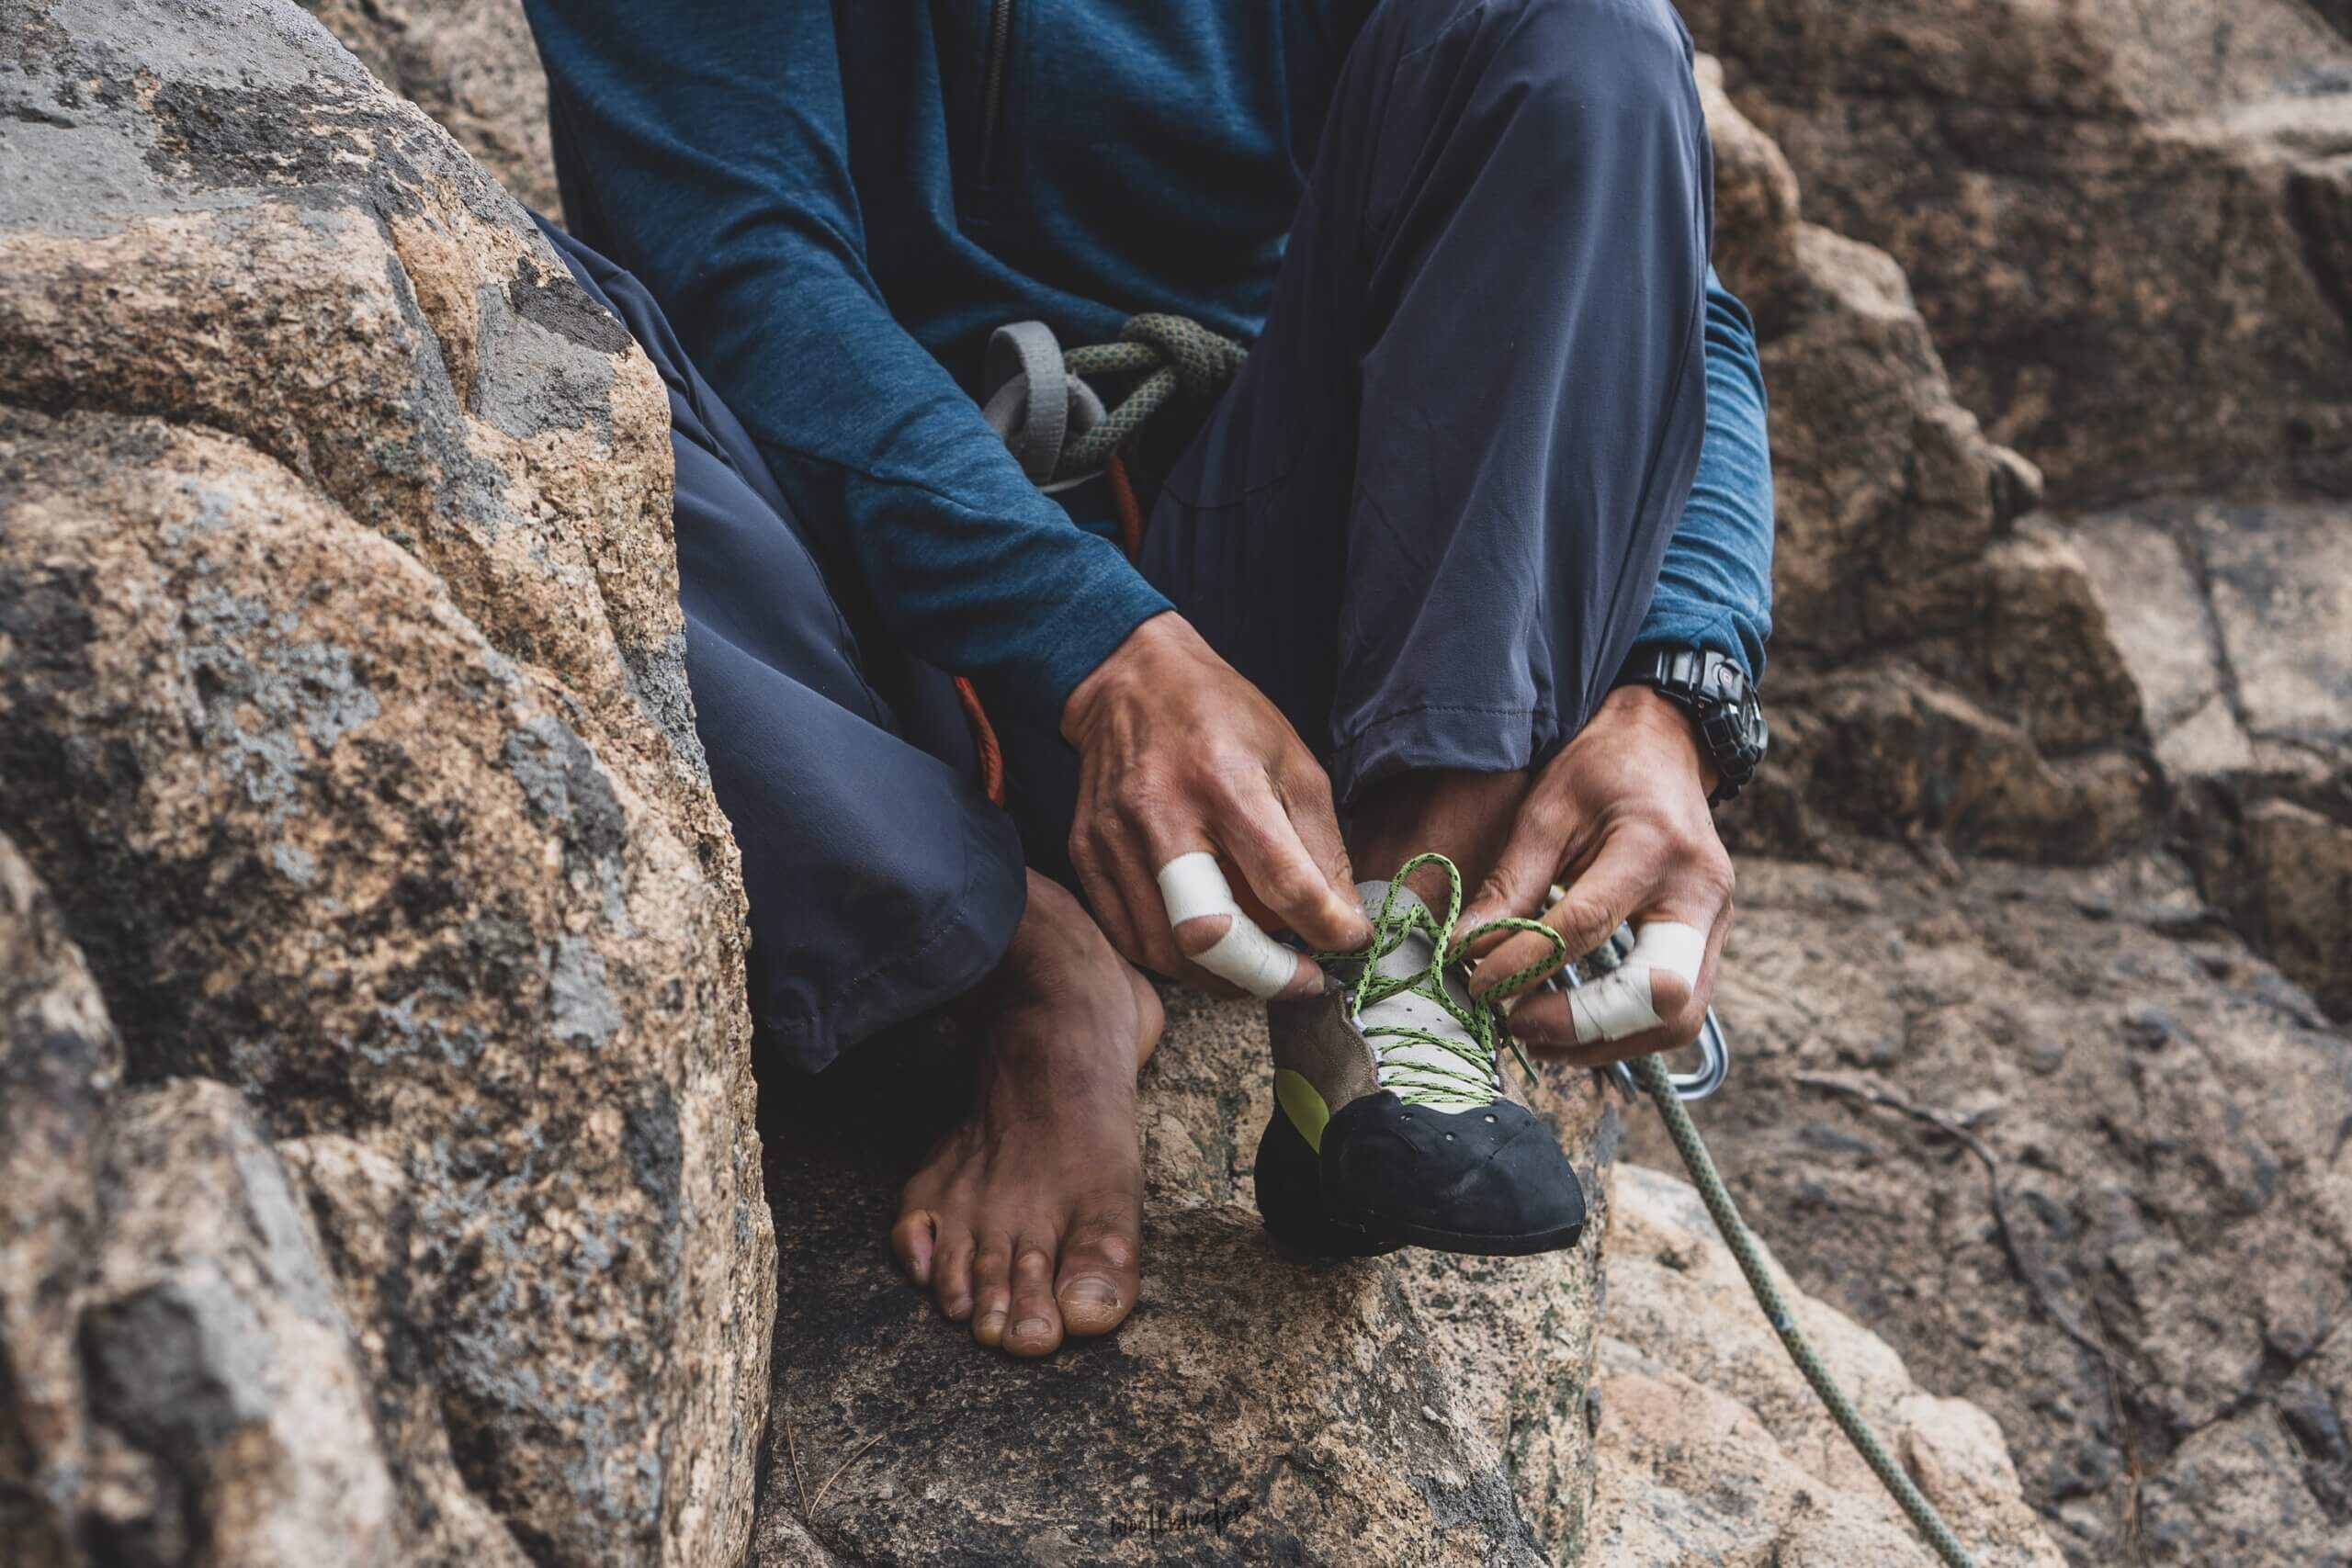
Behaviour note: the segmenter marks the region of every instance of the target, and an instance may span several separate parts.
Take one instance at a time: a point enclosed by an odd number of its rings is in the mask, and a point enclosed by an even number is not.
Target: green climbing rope
[[[1744,1222],[1672,1081],[1663,1057],[1653,1053],[1631,1063],[1632,1071],[1655,1103],[1711,1217],[1724,1239],[1760,1306],[1792,1360],[1838,1427],[1919,1533],[1950,1568],[1976,1568],[1972,1557],[1871,1427],[1866,1419],[1838,1385],[1799,1325],[1770,1273],[1760,1246]]]
[[[1147,312],[1131,318],[1122,327],[1119,342],[1072,348],[1064,355],[1065,368],[1074,377],[1140,375],[1143,378],[1102,420],[1066,447],[1056,465],[1054,478],[1058,480],[1093,473],[1182,388],[1206,400],[1234,377],[1247,354],[1243,346],[1182,316]]]

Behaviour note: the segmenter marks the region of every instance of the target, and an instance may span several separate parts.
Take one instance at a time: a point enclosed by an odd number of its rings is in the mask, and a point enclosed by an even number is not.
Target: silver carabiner
[[[1668,1073],[1679,1099],[1688,1103],[1705,1099],[1721,1088],[1728,1075],[1728,1047],[1716,1015],[1711,1007],[1706,1015],[1695,1044],[1701,1055],[1700,1067],[1692,1073]],[[1628,1063],[1611,1063],[1609,1071],[1613,1082],[1631,1099],[1640,1098]]]

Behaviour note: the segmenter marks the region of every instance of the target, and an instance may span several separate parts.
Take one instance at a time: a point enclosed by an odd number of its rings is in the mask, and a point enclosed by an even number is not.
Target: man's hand
[[[1120,954],[1142,966],[1229,995],[1234,989],[1187,961],[1223,937],[1229,917],[1187,919],[1181,931],[1170,928],[1156,875],[1159,868],[1191,852],[1212,851],[1234,877],[1239,906],[1268,929],[1288,927],[1319,948],[1343,952],[1370,941],[1338,826],[1328,778],[1278,708],[1217,655],[1180,615],[1169,611],[1144,622],[1069,696],[1061,731],[1081,755],[1080,783],[1069,845],[1071,858],[1102,928]],[[1312,995],[1321,983],[1317,965],[1302,956],[1287,995]]]
[[[1677,921],[1705,934],[1695,987],[1663,967],[1651,970],[1651,1007],[1659,1026],[1617,1041],[1578,1040],[1566,996],[1523,986],[1510,1012],[1511,1032],[1537,1055],[1593,1067],[1690,1043],[1702,1024],[1723,942],[1732,919],[1733,871],[1707,806],[1713,781],[1687,716],[1673,704],[1643,686],[1612,691],[1589,726],[1543,769],[1521,807],[1504,852],[1462,919],[1462,930],[1498,917],[1538,918],[1564,936],[1571,961],[1597,948],[1623,921]],[[1539,933],[1521,931],[1487,947],[1468,983],[1478,995],[1546,958],[1552,944]],[[1567,890],[1558,904],[1544,910],[1548,887],[1556,880]]]

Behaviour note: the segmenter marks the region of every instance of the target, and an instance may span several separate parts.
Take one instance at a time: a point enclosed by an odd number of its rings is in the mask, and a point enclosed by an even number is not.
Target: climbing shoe
[[[1467,994],[1461,949],[1495,929],[1549,930],[1532,920],[1497,921],[1454,938],[1463,897],[1459,874],[1443,856],[1424,855],[1406,864],[1393,882],[1357,885],[1375,935],[1363,953],[1319,955],[1327,979],[1321,996],[1268,1005],[1277,1101],[1259,1149],[1254,1177],[1258,1207],[1271,1233],[1296,1249],[1329,1256],[1371,1256],[1409,1245],[1464,1254],[1517,1257],[1574,1246],[1586,1220],[1582,1189],[1550,1130],[1510,1088],[1498,1056],[1516,1050],[1497,1001],[1518,987],[1508,982],[1486,999]],[[1448,908],[1442,920],[1404,883],[1422,864],[1442,865],[1449,881]]]

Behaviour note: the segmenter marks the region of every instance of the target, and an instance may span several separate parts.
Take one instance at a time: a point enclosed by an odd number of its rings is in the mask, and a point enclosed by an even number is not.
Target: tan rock
[[[1600,1466],[1591,1562],[1611,1565],[1934,1562],[1933,1559],[1790,1361],[1697,1197],[1687,1182],[1638,1166],[1619,1167],[1610,1252],[1611,1291],[1598,1400]],[[1800,1324],[1844,1389],[1980,1563],[2057,1567],[2064,1560],[2024,1500],[1998,1427],[1973,1404],[1921,1392],[1883,1341],[1825,1304],[1792,1292]]]
[[[2352,835],[2352,527],[2336,506],[2169,502],[2084,518],[2068,530],[2092,565],[2097,592],[2154,735],[2156,757],[2177,793],[2183,831],[2207,896],[2232,913],[2253,941],[2340,1017],[2352,1008],[2352,895],[2344,885],[2345,843]]]
[[[888,1230],[896,1176],[921,1149],[907,1138],[954,1108],[956,1047],[930,1040],[910,1047],[909,1079],[808,1085],[769,1139],[784,1264],[775,1395],[760,1526],[761,1561],[793,1564],[809,1536],[845,1561],[1161,1562],[1173,1551],[1214,1561],[1577,1562],[1593,1472],[1583,1397],[1591,1377],[1601,1224],[1578,1249],[1531,1260],[1476,1260],[1412,1254],[1353,1264],[1300,1260],[1268,1241],[1250,1203],[1249,1169],[1272,1102],[1262,1009],[1173,993],[1169,1034],[1145,1075],[1140,1115],[1148,1183],[1144,1297],[1114,1338],[1072,1345],[1035,1368],[983,1353],[900,1280],[875,1239]],[[1598,1202],[1614,1118],[1583,1074],[1566,1074],[1544,1100]]]
[[[1772,769],[1759,779],[1736,822],[1755,840],[1823,845],[1842,828],[1931,835],[1966,850],[2075,864],[2103,859],[2148,836],[2154,815],[2154,780],[2144,761],[2127,750],[2100,750],[2052,761],[2027,731],[1904,662],[1887,660],[1821,680],[1792,679],[1776,706]]]
[[[2160,746],[2208,710],[2222,694],[2221,654],[2211,629],[2211,612],[2203,590],[2171,530],[2128,512],[2078,518],[2067,530],[2077,554],[2084,558],[2118,655],[2130,672],[2146,727]],[[2242,735],[2234,750],[2248,755]]]
[[[10,841],[0,836],[0,1419],[12,1438],[0,1446],[0,1534],[38,1565],[69,1561],[78,1526],[74,1496],[95,1445],[84,1411],[73,1332],[73,1298],[103,1222],[95,1174],[103,1152],[107,1114],[120,1089],[123,1052],[79,951],[66,936],[47,891]]]
[[[381,82],[433,116],[502,185],[522,201],[550,218],[560,219],[550,150],[546,82],[520,0],[304,0],[304,4]]]
[[[1702,59],[1700,73],[1718,167],[1718,266],[1753,309],[1770,401],[1777,525],[1771,691],[1772,766],[1730,819],[1736,848],[1817,853],[1854,829],[1908,838],[1934,834],[1964,848],[2086,861],[2154,836],[2160,813],[2132,686],[2084,559],[2047,524],[2019,525],[2041,493],[2033,465],[1989,441],[1956,399],[1902,269],[1889,254],[1804,220],[1795,177],[1770,141],[1720,92],[1720,70]]]
[[[434,1561],[496,1559],[501,1540],[539,1562],[727,1562],[747,1540],[775,1281],[752,1115],[737,863],[690,725],[671,543],[666,401],[657,377],[499,190],[423,115],[383,92],[305,15],[281,4],[222,9],[40,0],[10,34],[17,66],[0,79],[11,175],[0,194],[0,821],[42,874],[125,1033],[130,1082],[200,1074],[242,1091],[304,1179],[410,1548]],[[256,1529],[318,1518],[290,1480]]]
[[[2212,618],[2247,728],[2256,736],[2352,757],[2352,509],[2333,505],[2206,504],[2192,509],[2178,523],[2193,540],[2211,593]]]
[[[389,1567],[412,1561],[395,1481],[370,1419],[369,1396],[309,1218],[250,1110],[223,1084],[189,1079],[130,1092],[111,1025],[78,951],[64,936],[55,907],[11,843],[0,841],[0,1178],[9,1201],[0,1212],[0,1536],[28,1568],[85,1561],[212,1562],[289,1568],[329,1561]]]
[[[2154,862],[2072,875],[1979,863],[1951,886],[1915,875],[1854,874],[1751,859],[1717,1000],[1736,1052],[1732,1083],[1697,1116],[1748,1217],[1807,1291],[1883,1336],[1923,1386],[1974,1402],[2006,1432],[2028,1497],[2077,1562],[2111,1561],[2133,1529],[2169,1562],[2298,1564],[2342,1560],[2338,1461],[2267,1435],[2299,1423],[2330,1456],[2328,1382],[2312,1376],[2352,1314],[2352,1185],[2338,1153],[2352,1111],[2352,1046],[2302,995],[2218,928],[2179,871]],[[1996,1222],[1984,1169],[1952,1135],[1858,1095],[1882,1095],[1966,1126],[1997,1163],[2009,1239]],[[2258,1489],[2227,1504],[2211,1489],[2264,1453],[2275,1461]],[[2240,1424],[2230,1470],[2201,1460],[2197,1437],[2220,1423]],[[1652,1118],[1629,1121],[1634,1157],[1674,1160]],[[2252,1550],[2234,1542],[2257,1511],[2269,1522]]]
[[[2243,895],[2255,902],[2249,911],[2270,955],[2286,973],[2305,980],[2319,999],[2339,1015],[2352,1014],[2352,828],[2290,800],[2270,799],[2253,807],[2246,821],[2250,886]]]
[[[1779,143],[1803,183],[1812,220],[1893,252],[1905,267],[1965,404],[2049,471],[2057,498],[2077,506],[2154,493],[2342,494],[2352,468],[2352,343],[2345,321],[2348,177],[2336,152],[2352,123],[2352,43],[2296,0],[2149,0],[2120,9],[2098,0],[1907,0],[1868,6],[1781,0],[1692,0],[1682,8],[1701,46],[1724,57],[1732,94]]]

